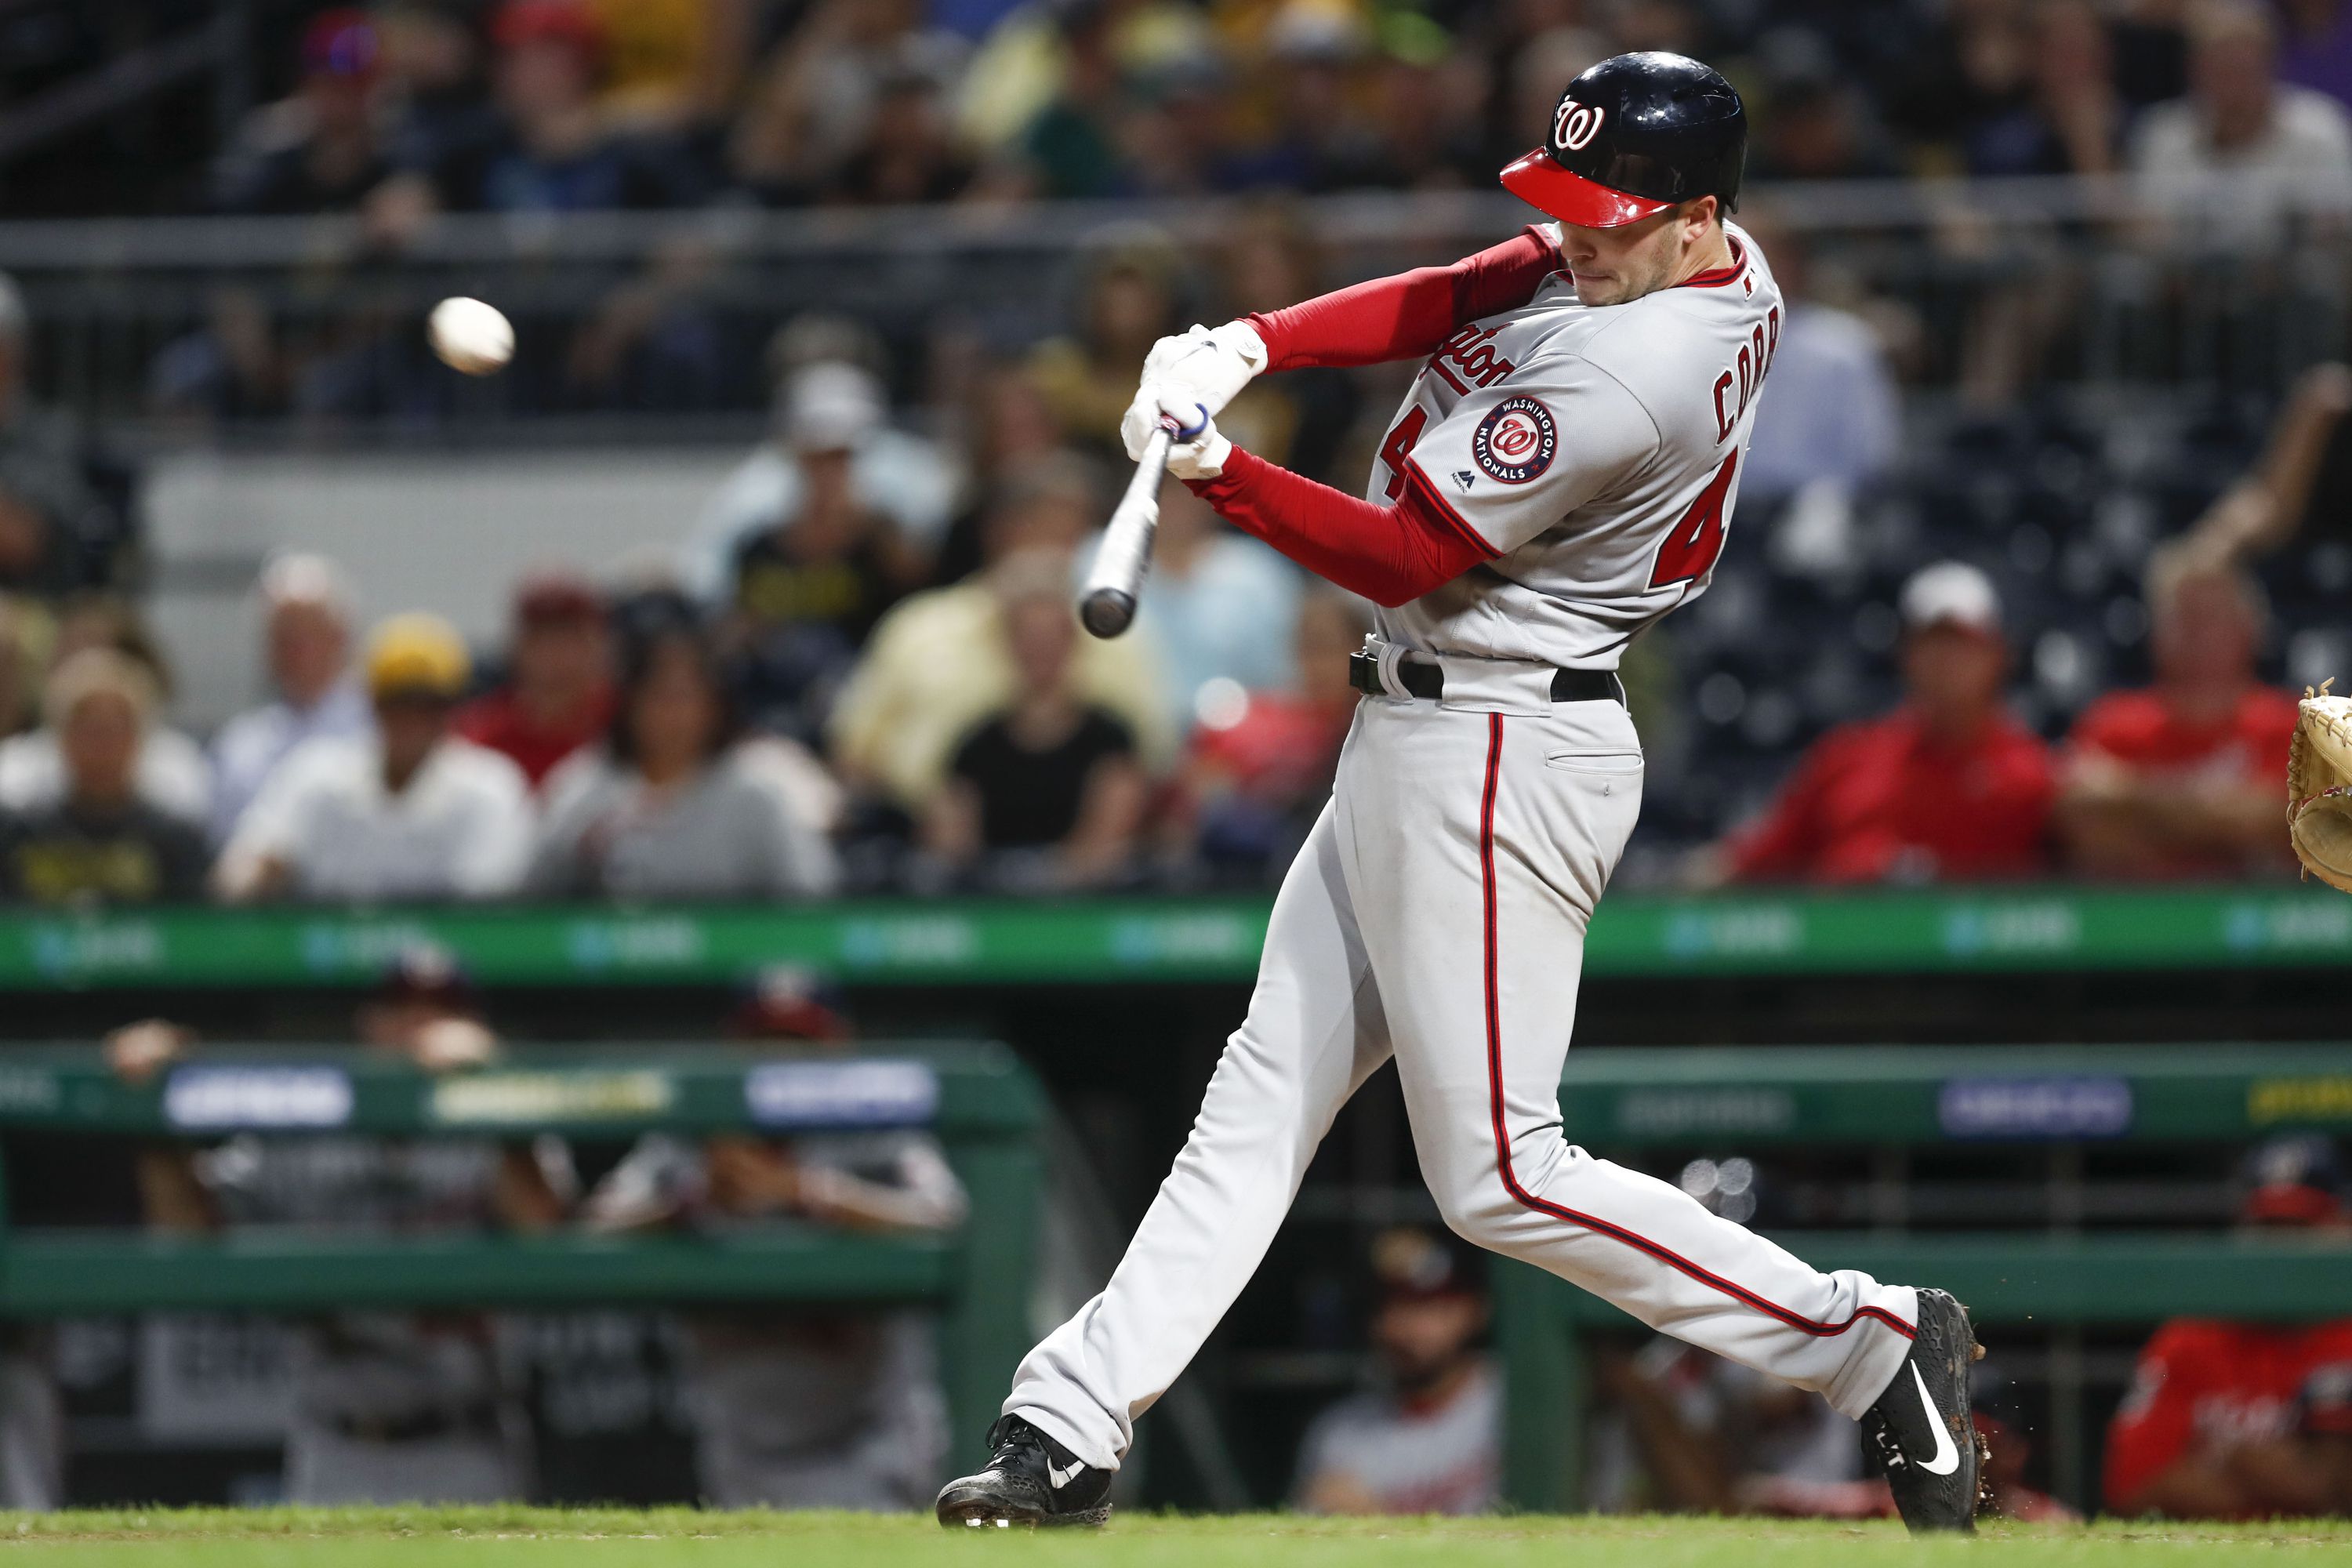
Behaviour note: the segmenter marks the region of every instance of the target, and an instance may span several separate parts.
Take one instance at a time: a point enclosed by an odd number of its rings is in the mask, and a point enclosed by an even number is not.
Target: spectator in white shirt
[[[47,670],[54,672],[86,649],[105,647],[131,659],[146,672],[162,702],[168,702],[172,688],[169,668],[149,629],[128,601],[109,593],[77,595],[60,610],[48,650]],[[209,820],[212,771],[202,746],[185,733],[156,722],[148,727],[138,762],[135,790],[142,804],[202,829]],[[35,815],[56,808],[68,794],[67,772],[55,727],[47,725],[0,742],[0,811]]]
[[[356,738],[370,726],[368,704],[349,669],[353,598],[341,569],[324,556],[288,552],[270,561],[260,576],[259,591],[267,610],[265,656],[277,699],[230,719],[214,738],[214,834],[215,843],[228,839],[244,812],[289,754],[307,740],[320,737]]]
[[[799,514],[811,487],[803,469],[804,454],[848,451],[850,489],[858,506],[889,521],[904,549],[927,561],[935,553],[945,533],[964,477],[958,463],[936,443],[890,426],[885,388],[872,373],[856,364],[824,360],[797,367],[778,389],[774,437],[737,466],[712,498],[680,550],[679,574],[688,590],[708,605],[719,605],[733,586],[735,560],[747,542]]]
[[[2188,97],[2147,110],[2133,138],[2129,161],[2144,203],[2176,224],[2176,237],[2200,246],[2259,249],[2275,244],[2293,215],[2316,212],[2339,218],[2352,208],[2352,121],[2342,106],[2322,93],[2276,80],[2277,28],[2270,9],[2253,0],[2202,0],[2189,12],[2190,91]]]
[[[364,668],[376,723],[372,736],[308,740],[288,757],[247,810],[215,867],[215,889],[225,900],[240,902],[275,896],[357,901],[496,897],[515,889],[529,855],[529,785],[514,763],[449,733],[450,716],[468,680],[469,658],[455,628],[430,615],[404,615],[383,622],[370,639]]]
[[[601,896],[635,900],[761,899],[816,896],[832,890],[839,876],[829,840],[798,809],[774,766],[739,739],[739,724],[707,635],[688,622],[653,629],[625,650],[622,684],[607,743],[602,750],[575,756],[549,778],[547,812],[528,880],[533,894],[560,897]]]

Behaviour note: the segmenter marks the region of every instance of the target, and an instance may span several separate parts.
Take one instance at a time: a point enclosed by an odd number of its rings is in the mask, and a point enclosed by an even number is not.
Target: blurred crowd
[[[726,477],[673,560],[612,582],[551,570],[519,584],[503,640],[482,650],[424,611],[355,625],[358,591],[334,562],[299,552],[273,558],[258,580],[266,700],[202,741],[169,724],[169,663],[105,568],[80,574],[61,514],[32,514],[31,546],[0,605],[0,898],[60,907],[216,900],[769,900],[864,889],[1033,891],[1267,885],[1321,808],[1356,700],[1345,668],[1370,611],[1229,528],[1180,485],[1166,487],[1154,574],[1137,630],[1113,642],[1081,637],[1069,605],[1120,470],[1104,453],[1144,346],[1174,318],[1149,244],[1107,259],[1087,297],[1084,328],[989,382],[961,446],[893,422],[869,335],[842,319],[802,318],[781,331],[775,432]],[[1969,562],[1909,563],[1883,641],[1892,710],[1856,721],[1853,696],[1757,816],[1709,824],[1718,840],[1647,870],[1652,881],[1922,882],[2046,877],[2216,879],[2284,874],[2277,799],[2294,703],[2261,678],[2271,618],[2254,564],[2294,538],[2352,394],[2352,373],[2328,364],[2295,384],[2258,460],[2186,528],[2133,560],[2152,683],[2021,717],[2012,631],[1992,577]],[[1773,518],[1780,549],[1828,489],[1866,483],[1874,451],[1822,411],[1865,406],[1884,371],[1842,311],[1799,303],[1779,361],[1798,379],[1783,414],[1768,399],[1752,507]],[[1330,466],[1360,391],[1337,374],[1308,372],[1250,387],[1228,420],[1258,450]],[[1708,721],[1720,674],[1678,690],[1674,622],[1627,658],[1637,717],[1664,756],[1692,705]],[[1307,292],[1273,226],[1235,247],[1264,300]],[[25,471],[75,475],[26,419]],[[8,494],[16,424],[0,422],[0,498]],[[1806,476],[1796,500],[1775,493],[1777,466]],[[1767,651],[1751,641],[1739,668],[1752,679]]]
[[[219,157],[206,206],[233,213],[359,212],[390,238],[436,210],[511,212],[671,207],[721,202],[787,206],[1391,188],[1488,188],[1499,165],[1537,142],[1560,87],[1587,65],[1624,49],[1667,49],[1703,57],[1729,74],[1757,114],[1756,179],[2131,172],[2158,182],[2220,162],[2241,172],[2249,211],[2279,199],[2266,183],[2352,182],[2352,26],[2337,0],[1916,0],[1864,7],[1804,0],[384,0],[373,5],[295,6],[277,38],[301,37],[299,57],[266,62],[289,95],[258,112]]]
[[[1297,584],[1278,564],[1170,507],[1168,576],[1259,588],[1265,614],[1219,596],[1207,606],[1205,668],[1177,694],[1158,641],[1083,642],[1070,610],[1076,548],[1095,514],[1083,477],[1058,462],[1016,484],[992,510],[982,566],[948,584],[902,590],[863,574],[872,520],[852,519],[841,537],[764,531],[745,542],[723,599],[707,606],[673,586],[615,592],[562,573],[530,578],[514,595],[511,636],[488,671],[439,616],[414,612],[355,629],[351,590],[333,563],[311,554],[278,557],[261,582],[271,696],[201,743],[163,721],[163,660],[122,602],[97,595],[11,607],[20,721],[0,751],[0,900],[60,907],[286,899],[346,902],[489,899],[752,901],[814,898],[845,889],[1052,890],[1265,880],[1319,810],[1354,702],[1344,663],[1367,622],[1356,603]]]
[[[2329,444],[2352,403],[2352,371],[2328,364],[2304,377],[2288,398],[2261,459],[2187,528],[2147,553],[2140,600],[2151,684],[2090,696],[2053,744],[2022,720],[2010,700],[2017,642],[1990,575],[1959,560],[1930,563],[1909,575],[1897,598],[1894,652],[1902,698],[1891,712],[1836,726],[1808,748],[1761,813],[1689,860],[1688,879],[1706,887],[1730,881],[1906,882],[2015,879],[2063,870],[2105,880],[2215,879],[2283,869],[2278,797],[2296,713],[2294,695],[2260,680],[2257,668],[2273,629],[2269,600],[2253,563],[2282,548],[2303,523]]]
[[[1857,7],[1803,0],[394,0],[302,13],[299,47],[268,64],[289,90],[253,113],[194,190],[156,205],[230,214],[343,214],[358,223],[356,249],[321,243],[292,288],[221,278],[195,329],[178,332],[147,364],[144,401],[175,420],[448,421],[468,395],[424,354],[387,271],[437,216],[935,205],[933,220],[1017,221],[1024,204],[1055,198],[1283,197],[1359,190],[1494,192],[1496,170],[1539,141],[1559,89],[1588,64],[1625,48],[1671,48],[1706,57],[1742,88],[1755,121],[1748,184],[1904,176],[2117,175],[2136,200],[2116,231],[2151,250],[2238,257],[2275,248],[2310,217],[2340,235],[2352,204],[2352,7],[2324,0],[1951,0]],[[757,399],[761,365],[739,327],[743,289],[705,240],[681,229],[614,274],[558,289],[524,267],[508,305],[521,318],[520,353],[498,391],[509,413],[740,410]],[[1998,402],[2080,323],[2070,310],[2090,289],[2165,294],[2144,280],[2088,279],[2055,254],[2089,227],[2014,239],[1948,222],[1934,249],[1981,292],[1946,367],[1977,398]],[[871,323],[891,337],[893,393],[937,410],[961,370],[945,336],[975,335],[1003,353],[1009,325],[928,279]],[[1919,323],[1878,320],[1907,369],[1920,369]],[[1240,265],[1198,294],[1252,294],[1277,279]],[[2313,282],[2293,273],[2230,284],[2266,300]],[[1193,285],[1162,258],[1163,280],[1180,295]]]

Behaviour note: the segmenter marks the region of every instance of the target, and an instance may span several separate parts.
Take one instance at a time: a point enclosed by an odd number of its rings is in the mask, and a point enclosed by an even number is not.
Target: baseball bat
[[[1133,622],[1143,584],[1150,569],[1159,515],[1159,497],[1171,446],[1181,433],[1174,420],[1165,417],[1149,438],[1135,472],[1107,524],[1101,544],[1080,596],[1078,613],[1082,624],[1095,637],[1108,639],[1125,634]]]

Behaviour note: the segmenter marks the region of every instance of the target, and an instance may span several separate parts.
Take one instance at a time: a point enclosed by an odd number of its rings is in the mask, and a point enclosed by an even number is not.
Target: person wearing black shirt
[[[799,478],[786,510],[736,547],[731,603],[723,630],[732,684],[751,725],[811,742],[819,740],[837,689],[877,621],[921,575],[926,563],[859,492],[856,469],[858,450],[883,426],[883,407],[871,376],[846,365],[819,364],[801,371],[789,395],[782,431]]]
[[[1019,688],[1011,704],[975,728],[960,747],[925,826],[927,847],[950,868],[983,868],[989,880],[1019,887],[1067,888],[1104,885],[1129,868],[1149,790],[1131,732],[1122,721],[1076,695],[1069,674],[1076,627],[1066,597],[1058,585],[1040,583],[1007,598],[1001,613]]]
[[[689,205],[701,196],[706,183],[690,159],[667,139],[617,131],[601,114],[594,96],[606,43],[594,14],[579,0],[505,0],[493,16],[489,29],[497,49],[494,74],[498,116],[467,139],[425,151],[425,174],[440,205],[457,209],[501,212],[556,212],[660,208]]]
[[[0,900],[64,907],[193,901],[201,895],[208,858],[200,831],[142,801],[137,791],[138,758],[153,704],[153,685],[140,666],[110,648],[91,648],[70,657],[52,678],[47,700],[66,773],[66,790],[56,804],[14,818],[0,818]]]
[[[293,215],[354,211],[394,172],[380,132],[382,42],[367,14],[352,6],[320,13],[304,31],[301,81],[294,97],[260,111],[222,161],[215,174],[215,204],[221,211],[243,214]]]

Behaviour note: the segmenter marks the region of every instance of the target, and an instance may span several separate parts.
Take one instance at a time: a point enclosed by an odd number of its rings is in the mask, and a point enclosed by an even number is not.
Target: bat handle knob
[[[1116,638],[1128,629],[1135,616],[1137,602],[1132,595],[1113,588],[1097,588],[1087,595],[1080,607],[1080,618],[1087,630],[1097,638]]]

